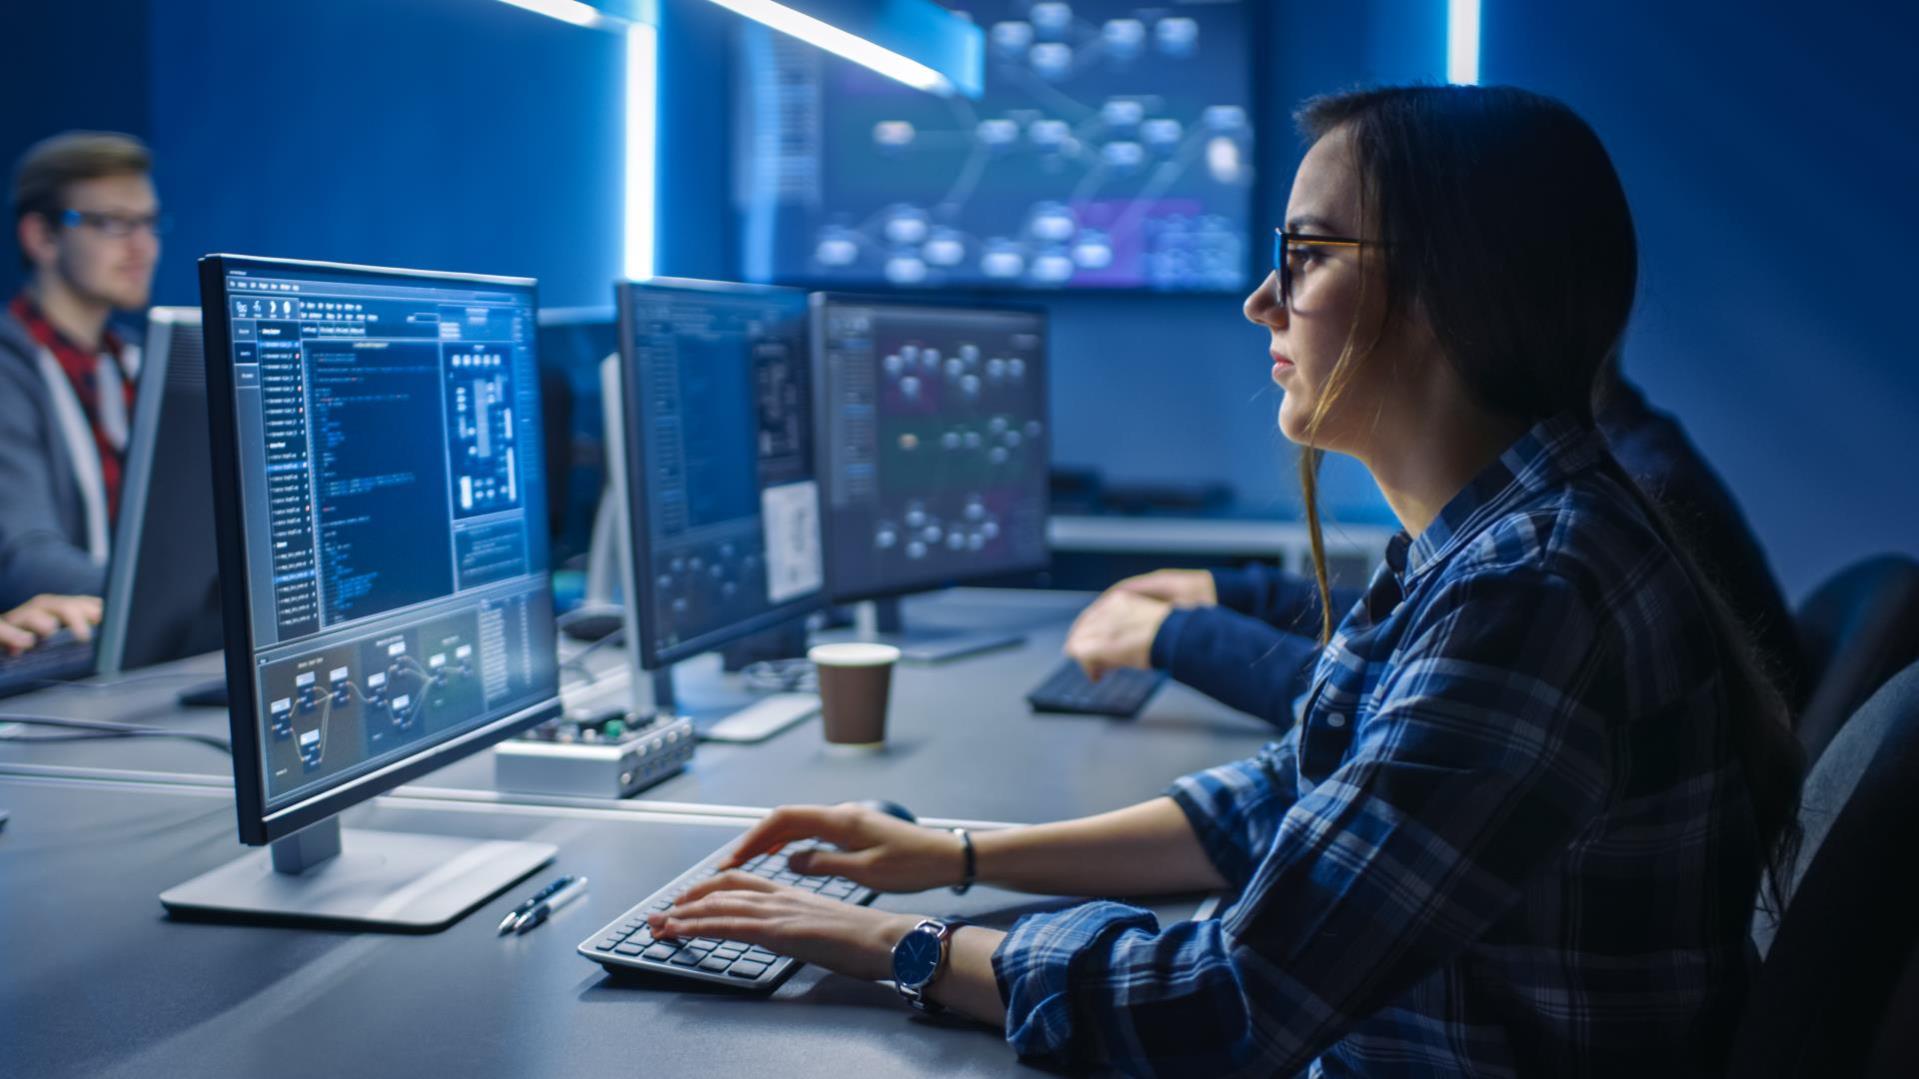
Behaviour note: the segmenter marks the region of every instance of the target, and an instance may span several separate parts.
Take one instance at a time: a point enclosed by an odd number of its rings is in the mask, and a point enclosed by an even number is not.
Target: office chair
[[[1902,1054],[1893,1006],[1897,998],[1911,996],[1909,969],[1919,942],[1919,790],[1919,664],[1913,664],[1884,685],[1842,729],[1806,780],[1800,817],[1805,833],[1794,886],[1784,916],[1774,929],[1763,912],[1755,918],[1754,939],[1766,953],[1733,1047],[1729,1074],[1746,1077],[1862,1075],[1879,1038],[1882,1056]]]
[[[1843,724],[1893,673],[1919,658],[1919,561],[1889,553],[1850,565],[1821,585],[1802,603],[1796,617],[1812,687],[1794,727],[1810,762],[1815,762]]]

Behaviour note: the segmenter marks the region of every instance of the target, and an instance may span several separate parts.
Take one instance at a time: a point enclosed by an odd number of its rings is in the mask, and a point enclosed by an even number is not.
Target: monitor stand
[[[1024,642],[1025,634],[1002,630],[921,625],[907,626],[903,623],[900,600],[896,597],[859,603],[854,608],[855,625],[854,639],[892,645],[900,649],[902,661],[917,664],[936,664],[1000,648],[1018,646]]]
[[[702,740],[724,742],[757,742],[820,712],[820,699],[816,693],[783,692],[755,693],[732,685],[721,669],[719,653],[707,653],[669,668],[649,672],[635,680],[651,687],[653,714],[687,718]]]
[[[159,899],[172,916],[194,920],[318,924],[377,931],[428,932],[440,930],[553,859],[558,849],[549,844],[356,830],[344,834],[335,815],[162,893]]]

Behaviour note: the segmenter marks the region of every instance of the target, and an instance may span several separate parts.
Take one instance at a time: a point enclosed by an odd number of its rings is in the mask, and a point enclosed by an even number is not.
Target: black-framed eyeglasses
[[[1294,261],[1303,258],[1309,249],[1317,247],[1333,247],[1356,248],[1372,245],[1372,241],[1365,241],[1357,238],[1289,232],[1275,227],[1274,234],[1273,261],[1278,280],[1278,298],[1281,306],[1290,312],[1293,281],[1296,271]]]
[[[59,221],[65,227],[85,226],[95,229],[103,235],[115,238],[124,238],[143,231],[158,237],[170,230],[171,219],[164,214],[146,214],[136,215],[78,210],[69,208],[59,214]]]

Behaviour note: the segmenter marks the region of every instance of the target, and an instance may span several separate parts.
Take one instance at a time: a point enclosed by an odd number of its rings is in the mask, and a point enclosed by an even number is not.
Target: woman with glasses
[[[1293,183],[1274,272],[1245,302],[1245,315],[1270,331],[1270,377],[1286,390],[1278,424],[1301,447],[1309,513],[1318,454],[1346,452],[1365,464],[1404,527],[1360,601],[1338,625],[1324,617],[1322,655],[1294,727],[1254,758],[1176,780],[1163,797],[1103,816],[969,836],[922,829],[855,806],[783,808],[746,835],[738,860],[810,836],[840,848],[795,858],[796,873],[838,873],[889,892],[982,881],[1042,893],[1106,897],[1219,889],[1231,897],[1220,918],[1161,926],[1141,910],[1106,900],[1022,918],[1009,933],[856,908],[737,874],[707,880],[654,922],[656,933],[744,940],[864,978],[894,977],[913,1003],[946,1007],[998,1026],[1022,1058],[1136,1074],[1674,1074],[1720,1070],[1749,979],[1747,929],[1757,891],[1790,858],[1801,761],[1776,695],[1753,662],[1743,632],[1661,515],[1615,464],[1592,425],[1593,382],[1624,333],[1637,277],[1635,232],[1617,174],[1592,130],[1559,102],[1506,88],[1426,87],[1352,93],[1310,101],[1298,117],[1311,145]]]

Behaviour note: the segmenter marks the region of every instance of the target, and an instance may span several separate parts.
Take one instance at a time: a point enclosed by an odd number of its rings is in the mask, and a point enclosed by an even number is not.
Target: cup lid
[[[901,653],[898,648],[890,645],[868,642],[837,642],[813,646],[807,653],[808,659],[817,665],[852,667],[863,666],[878,666],[895,663],[900,659]]]

